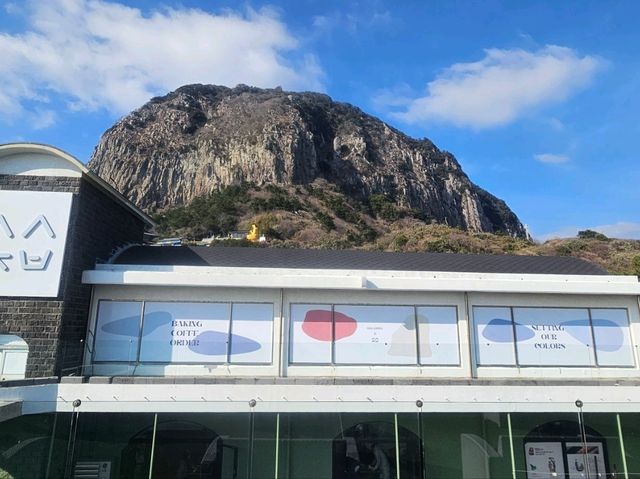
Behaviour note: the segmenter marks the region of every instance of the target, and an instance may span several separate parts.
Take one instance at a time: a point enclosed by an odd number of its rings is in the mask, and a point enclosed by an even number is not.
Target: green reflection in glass
[[[154,414],[114,413],[80,413],[78,421],[78,428],[75,440],[72,475],[84,470],[99,469],[110,471],[110,478],[148,479],[153,435]]]
[[[624,462],[622,446],[619,437],[617,418],[615,414],[603,414],[587,413],[583,414],[584,430],[580,428],[580,420],[576,409],[576,413],[513,414],[512,419],[516,466],[519,478],[526,478],[533,474],[553,471],[560,477],[621,477],[624,472]]]
[[[606,469],[601,476],[593,476],[596,477],[605,477],[605,475],[613,475],[613,477],[621,477],[624,469],[623,462],[622,449],[619,438],[617,422],[617,418],[615,414],[602,414],[584,413],[584,422],[586,427],[601,435],[603,446],[602,454],[606,455],[603,459],[606,465]],[[601,442],[594,438],[592,442]],[[595,475],[596,471],[591,471],[591,475]],[[588,436],[588,442],[592,441]]]
[[[0,423],[0,478],[5,479],[58,478],[64,475],[66,451],[70,420],[70,414],[51,414],[26,415]]]
[[[469,478],[483,477],[490,478],[512,478],[512,470],[509,433],[507,415],[498,413],[470,414],[422,414],[426,467],[426,477],[430,479]]]
[[[628,472],[629,477],[634,478],[640,477],[640,414],[636,413],[620,414],[622,434],[624,442]]]

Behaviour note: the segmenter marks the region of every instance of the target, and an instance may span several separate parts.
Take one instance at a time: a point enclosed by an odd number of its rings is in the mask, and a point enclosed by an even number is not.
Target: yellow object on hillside
[[[259,239],[259,230],[257,225],[256,224],[252,224],[250,231],[246,234],[246,239],[252,242],[257,242]]]

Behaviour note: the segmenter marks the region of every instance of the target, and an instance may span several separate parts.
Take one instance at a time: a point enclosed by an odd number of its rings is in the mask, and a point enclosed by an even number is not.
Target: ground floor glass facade
[[[0,423],[0,479],[97,477],[101,478],[210,479],[400,479],[503,478],[532,479],[558,477],[567,479],[590,478],[640,477],[640,414],[584,414],[581,423],[577,414],[421,413],[322,413],[312,414],[222,413],[201,414],[107,413],[51,414],[25,416]]]

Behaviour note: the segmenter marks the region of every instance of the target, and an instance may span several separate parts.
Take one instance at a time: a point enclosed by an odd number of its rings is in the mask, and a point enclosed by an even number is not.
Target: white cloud
[[[151,97],[188,83],[211,83],[232,86],[242,83],[265,87],[280,86],[291,89],[322,89],[322,70],[313,56],[300,54],[297,41],[274,12],[268,9],[240,13],[229,11],[219,14],[211,14],[201,10],[181,8],[159,10],[146,15],[138,9],[103,0],[34,0],[28,4],[28,30],[20,34],[0,34],[0,107],[10,119],[24,114],[28,104],[61,96],[72,109],[93,110],[103,108],[118,115],[139,106]],[[297,56],[298,60],[288,60],[285,55]]]
[[[572,226],[563,228],[557,231],[540,235],[536,235],[536,239],[540,241],[545,241],[556,238],[567,238],[576,237],[579,231],[587,230],[591,230],[599,232],[611,238],[628,239],[640,239],[640,223],[628,222],[618,222],[613,224],[584,227],[576,227]]]
[[[31,125],[34,130],[39,130],[48,128],[54,125],[56,121],[57,117],[55,111],[51,110],[40,110],[34,112],[31,119]]]
[[[382,27],[386,27],[393,23],[394,20],[389,10],[378,11],[374,6],[373,10],[368,9],[362,10],[355,10],[350,13],[342,10],[323,15],[314,16],[312,22],[313,27],[319,32],[325,34],[329,34],[338,29],[345,30],[353,35],[364,29]]]
[[[15,14],[20,12],[20,7],[16,4],[12,2],[9,2],[4,4],[4,9],[7,14]]]
[[[455,64],[447,68],[426,86],[426,94],[413,99],[407,108],[396,112],[397,117],[409,123],[426,122],[440,122],[478,129],[496,127],[507,124],[542,106],[563,101],[575,92],[589,84],[595,74],[604,64],[604,60],[591,56],[581,56],[571,48],[549,45],[537,51],[528,51],[520,49],[485,49],[485,58],[476,62]]]
[[[565,130],[565,126],[563,122],[560,120],[556,118],[549,118],[548,123],[554,131],[560,132]]]
[[[545,153],[543,154],[535,154],[534,159],[539,162],[549,164],[561,164],[569,162],[570,158],[566,155],[560,154]]]
[[[408,83],[402,82],[391,88],[379,90],[376,95],[372,99],[372,104],[375,109],[380,110],[384,110],[390,108],[408,107],[413,102],[412,98],[415,94],[414,90],[413,90]]]

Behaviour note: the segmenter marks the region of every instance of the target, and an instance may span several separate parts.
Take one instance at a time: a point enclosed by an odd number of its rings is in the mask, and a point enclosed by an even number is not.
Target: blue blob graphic
[[[214,356],[217,355],[225,355],[227,351],[227,347],[226,342],[228,337],[227,333],[209,330],[201,333],[193,339],[195,339],[194,344],[189,344],[189,349],[197,354],[210,355]]]
[[[145,313],[144,318],[143,336],[146,336],[152,333],[156,330],[171,323],[173,317],[170,312],[164,311],[156,311],[158,312]]]
[[[140,332],[140,317],[136,315],[108,322],[99,329],[109,334],[132,337],[137,337]],[[163,311],[149,313],[144,315],[144,327],[143,336],[149,335],[159,328],[171,323],[173,317],[169,312]]]
[[[514,322],[516,338],[516,342],[525,341],[534,337],[535,337],[535,332],[527,326],[525,326],[517,322]]]
[[[624,340],[624,335],[619,325],[612,321],[604,319],[594,319],[590,322],[597,331],[597,349],[606,352],[613,352],[618,350],[622,347]],[[590,335],[589,320],[574,320],[561,323],[563,327],[571,328],[576,326],[580,326],[579,330],[568,329],[569,334],[585,345],[591,344],[592,339]]]
[[[203,332],[194,338],[198,344],[189,345],[189,349],[197,354],[210,355],[224,355],[227,351],[227,347],[226,342],[228,337],[227,333],[219,332],[210,330]],[[240,335],[231,335],[231,354],[241,354],[255,351],[260,349],[261,345],[255,341]]]
[[[243,336],[237,335],[231,335],[231,354],[242,354],[256,351],[261,349],[261,344],[253,340]]]
[[[591,329],[589,319],[581,319],[577,320],[573,320],[561,322],[559,325],[563,327],[570,335],[581,343],[585,345],[589,345],[593,348],[593,339],[591,333]]]
[[[136,315],[109,322],[101,326],[101,330],[109,334],[132,337],[137,337],[139,334],[139,315]]]
[[[500,318],[494,318],[489,321],[482,332],[482,335],[488,340],[493,342],[504,343],[512,342],[513,338],[512,321]],[[531,330],[517,323],[515,323],[516,334],[519,341],[523,341],[532,338],[534,334]]]

